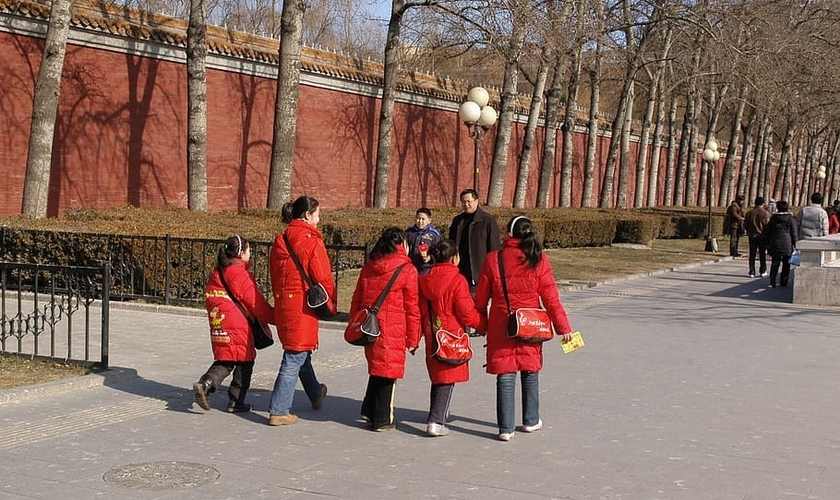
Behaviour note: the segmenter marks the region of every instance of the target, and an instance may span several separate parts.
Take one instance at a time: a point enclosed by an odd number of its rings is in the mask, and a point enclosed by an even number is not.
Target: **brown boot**
[[[211,409],[209,401],[209,396],[213,391],[213,384],[209,379],[203,376],[193,387],[195,398],[195,403],[203,409],[207,411]]]
[[[298,417],[293,414],[286,415],[269,415],[268,425],[273,426],[290,425],[294,424],[298,421]]]

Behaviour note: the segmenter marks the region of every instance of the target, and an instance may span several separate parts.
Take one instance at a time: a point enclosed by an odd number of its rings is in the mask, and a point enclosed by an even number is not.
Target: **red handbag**
[[[435,324],[433,319],[434,315],[431,301],[428,301],[429,320],[431,329],[434,333],[433,338],[434,343],[432,351],[432,358],[442,363],[450,365],[459,365],[467,362],[473,357],[473,351],[469,339],[469,335],[460,327],[455,334],[441,328],[435,328]]]
[[[538,343],[549,341],[554,337],[554,332],[553,325],[547,311],[541,308],[520,308],[515,311],[511,311],[510,303],[507,290],[504,273],[504,268],[502,260],[502,252],[498,251],[498,261],[501,285],[506,302],[509,315],[507,337],[525,342]]]

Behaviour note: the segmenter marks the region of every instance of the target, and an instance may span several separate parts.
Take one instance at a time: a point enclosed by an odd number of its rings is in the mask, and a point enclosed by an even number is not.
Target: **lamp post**
[[[719,160],[720,156],[717,143],[713,138],[706,143],[705,148],[702,153],[702,158],[704,161],[707,171],[707,191],[708,213],[705,251],[710,252],[716,252],[718,248],[716,240],[712,235],[712,210],[714,187],[715,164]]]
[[[486,135],[487,130],[494,125],[497,119],[497,114],[494,108],[488,106],[489,98],[489,94],[486,89],[479,87],[473,87],[468,93],[467,100],[460,105],[459,112],[459,119],[467,126],[470,136],[474,142],[474,167],[473,188],[478,194],[479,162],[480,149],[479,145]]]
[[[819,165],[816,175],[816,187],[815,192],[822,192],[821,183],[823,183],[826,176],[826,169],[825,165]]]

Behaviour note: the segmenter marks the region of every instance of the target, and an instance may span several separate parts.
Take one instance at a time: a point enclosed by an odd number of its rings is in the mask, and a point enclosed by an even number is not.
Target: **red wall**
[[[102,209],[124,205],[187,207],[186,139],[187,117],[186,69],[183,64],[70,44],[67,51],[56,132],[48,214],[54,217],[69,208],[84,207]],[[367,96],[301,85],[292,196],[306,193],[319,199],[325,208],[372,205],[379,100]],[[270,162],[275,80],[217,70],[208,70],[208,198],[212,211],[265,206]],[[391,206],[454,205],[461,190],[472,186],[474,144],[455,112],[397,103],[395,113],[389,198]],[[0,158],[0,180],[7,188],[0,202],[0,215],[20,214],[33,91],[43,44],[41,39],[0,33],[0,88],[6,89],[0,96]],[[516,124],[512,136],[502,204],[512,204],[524,124]],[[586,134],[575,136],[572,206],[580,206]],[[494,137],[492,131],[482,143],[479,190],[484,198],[489,182]],[[541,131],[532,156],[527,206],[535,206],[543,141]],[[559,194],[559,164],[562,153],[558,150],[549,204],[556,205]],[[596,206],[603,175],[601,163],[594,187],[592,204]],[[601,138],[597,157],[603,164],[609,138]],[[629,199],[632,204],[635,181],[631,181]]]

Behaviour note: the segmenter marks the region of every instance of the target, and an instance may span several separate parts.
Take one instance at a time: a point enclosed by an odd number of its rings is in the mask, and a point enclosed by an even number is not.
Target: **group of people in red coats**
[[[408,352],[413,355],[424,338],[426,364],[431,383],[430,406],[425,434],[440,437],[450,433],[446,425],[455,384],[469,380],[469,363],[454,365],[440,362],[433,357],[435,331],[463,332],[469,329],[486,336],[486,371],[496,376],[498,440],[509,441],[515,433],[515,384],[519,372],[522,386],[522,432],[533,432],[542,428],[539,407],[539,374],[543,360],[543,344],[520,341],[507,336],[509,310],[544,307],[556,332],[565,340],[571,339],[572,329],[559,297],[551,266],[530,220],[519,215],[508,222],[501,248],[482,255],[483,262],[472,262],[470,267],[481,270],[473,288],[463,274],[458,241],[443,238],[430,246],[423,244],[420,265],[412,265],[410,242],[405,231],[394,226],[383,230],[361,271],[350,306],[350,315],[375,303],[396,271],[400,269],[377,313],[381,336],[364,347],[369,377],[359,416],[376,432],[395,428],[394,401],[396,381],[404,377]],[[274,307],[265,300],[248,268],[250,252],[247,241],[233,235],[219,251],[218,263],[205,289],[214,363],[193,387],[196,404],[209,411],[209,397],[230,373],[234,374],[228,389],[228,412],[251,411],[245,400],[256,355],[247,316],[275,326],[284,352],[269,404],[269,425],[290,425],[298,420],[291,410],[296,383],[299,378],[314,410],[321,408],[328,388],[318,381],[310,359],[318,345],[319,321],[306,302],[307,282],[301,272],[323,286],[335,305],[336,289],[323,239],[317,228],[321,211],[315,198],[303,196],[283,207],[283,220],[288,224],[284,233],[276,236],[269,261]],[[499,262],[503,262],[507,300],[501,285]],[[290,252],[294,253],[301,266],[294,263]]]

